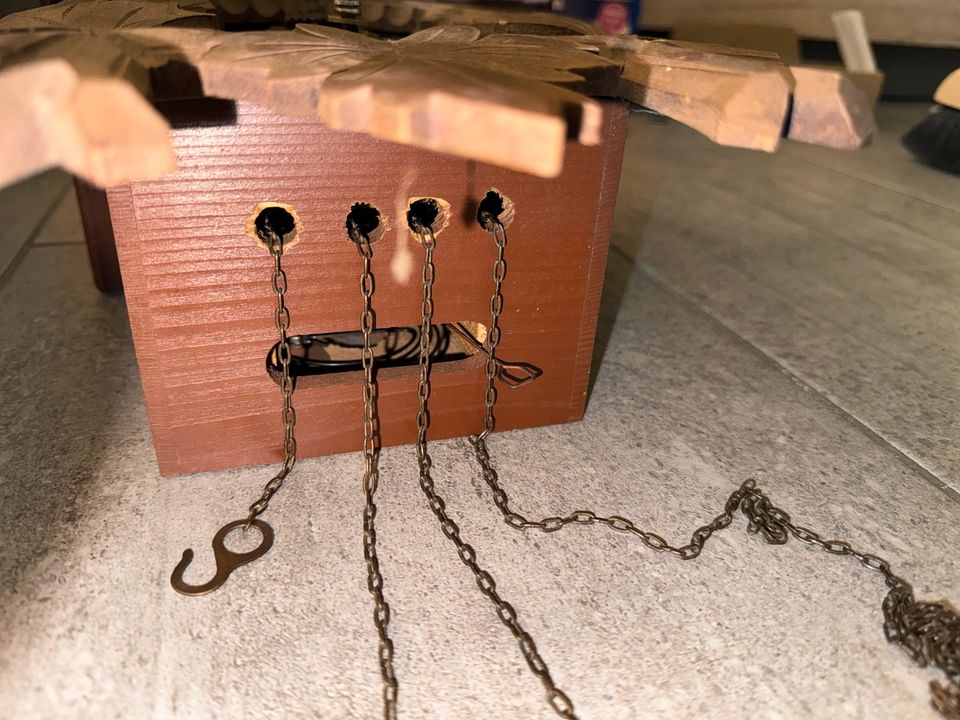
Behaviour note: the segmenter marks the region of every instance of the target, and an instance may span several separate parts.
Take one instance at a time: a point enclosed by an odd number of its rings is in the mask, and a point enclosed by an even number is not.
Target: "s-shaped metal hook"
[[[219,530],[214,537],[212,543],[216,565],[216,573],[210,581],[200,585],[190,585],[183,581],[183,574],[193,559],[194,553],[192,549],[185,549],[181,560],[171,574],[171,584],[176,591],[185,595],[194,596],[206,594],[220,587],[234,570],[261,557],[271,548],[274,538],[274,532],[270,525],[259,519],[249,520],[245,518],[228,523]],[[259,530],[262,536],[262,543],[252,551],[241,553],[235,553],[226,548],[224,541],[226,537],[233,529],[249,524]]]

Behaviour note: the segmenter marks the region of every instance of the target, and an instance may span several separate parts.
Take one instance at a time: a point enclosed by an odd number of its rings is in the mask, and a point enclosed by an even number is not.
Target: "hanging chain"
[[[367,587],[374,600],[374,619],[379,641],[379,659],[383,689],[383,717],[387,720],[396,720],[398,685],[393,665],[394,646],[389,636],[390,607],[383,594],[384,579],[380,571],[376,545],[375,519],[378,510],[375,501],[379,480],[379,459],[381,447],[378,407],[378,389],[374,375],[374,354],[371,336],[375,326],[375,317],[372,307],[372,298],[374,291],[374,279],[371,267],[373,251],[369,236],[360,230],[353,218],[348,218],[348,231],[350,238],[356,245],[363,262],[359,285],[364,304],[360,320],[360,326],[363,337],[362,361],[363,373],[364,437],[363,447],[365,466],[363,485],[365,500],[363,519],[363,535],[364,557],[367,569]]]
[[[274,260],[274,268],[271,283],[278,302],[275,311],[275,324],[279,340],[276,351],[281,370],[280,389],[283,400],[282,419],[284,428],[283,463],[278,473],[266,483],[259,499],[250,506],[245,528],[267,509],[269,503],[295,465],[297,457],[297,445],[294,433],[296,415],[292,402],[294,382],[290,372],[291,352],[287,334],[290,324],[290,313],[285,304],[285,294],[287,290],[287,277],[282,267],[283,239],[272,232],[269,241],[269,248]]]
[[[214,577],[208,582],[198,585],[187,583],[183,577],[194,556],[193,550],[188,548],[171,574],[171,584],[178,593],[191,596],[202,595],[221,587],[234,570],[257,559],[269,551],[273,544],[274,533],[270,525],[257,517],[267,509],[272,497],[280,488],[296,462],[297,447],[294,432],[296,416],[292,402],[294,382],[290,373],[291,351],[287,336],[290,323],[290,315],[285,303],[287,279],[282,267],[283,237],[267,224],[265,228],[258,229],[258,235],[269,248],[274,260],[271,282],[277,301],[274,318],[279,338],[275,351],[281,367],[280,389],[283,400],[282,420],[284,428],[283,463],[278,473],[266,483],[259,499],[251,505],[246,518],[226,523],[215,535],[212,542],[217,569]],[[226,547],[225,539],[232,530],[242,527],[245,532],[253,525],[262,535],[258,548],[244,552],[235,552]]]
[[[500,220],[486,215],[480,222],[493,238],[499,252],[493,268],[494,288],[490,301],[491,329],[487,336],[486,389],[484,397],[485,414],[482,433],[469,438],[485,481],[492,491],[494,502],[508,525],[519,530],[533,529],[549,533],[571,525],[604,525],[616,531],[635,535],[650,549],[675,555],[685,561],[698,557],[708,539],[716,532],[730,526],[738,509],[747,517],[749,533],[760,533],[767,544],[785,544],[790,536],[835,555],[854,557],[866,568],[882,575],[889,590],[883,602],[884,632],[888,641],[897,644],[921,667],[934,666],[947,676],[947,684],[931,681],[931,705],[948,720],[960,720],[960,615],[946,602],[933,603],[916,601],[911,584],[892,572],[887,561],[877,556],[856,550],[846,541],[826,540],[812,530],[793,524],[788,513],[773,505],[752,479],[746,481],[728,497],[723,511],[708,523],[694,530],[688,544],[673,546],[659,535],[637,527],[632,520],[619,516],[601,516],[590,510],[576,510],[566,515],[532,520],[513,510],[492,463],[485,440],[495,427],[494,407],[497,399],[495,358],[500,336],[499,320],[503,310],[502,286],[506,271],[505,258],[506,232]]]
[[[417,416],[418,435],[416,449],[420,473],[420,487],[427,498],[431,509],[439,521],[444,534],[454,543],[461,561],[471,570],[481,591],[496,606],[499,619],[513,634],[530,669],[538,678],[546,690],[548,703],[560,717],[576,720],[573,704],[564,692],[557,687],[531,636],[520,624],[515,608],[498,593],[493,576],[479,565],[475,549],[460,537],[459,527],[447,514],[444,501],[437,492],[431,475],[432,461],[427,449],[427,431],[429,426],[430,366],[429,343],[434,308],[432,294],[435,272],[433,259],[435,239],[432,229],[416,223],[414,229],[424,247],[425,255],[421,278],[423,286],[419,361],[420,377],[418,387],[419,409]]]
[[[496,379],[498,374],[498,363],[495,352],[500,340],[501,331],[498,323],[503,310],[504,301],[502,287],[506,274],[505,249],[507,240],[505,227],[497,218],[490,218],[487,223],[498,250],[498,255],[493,268],[494,290],[489,303],[491,323],[486,339],[487,357],[485,364],[486,388],[484,399],[485,413],[482,432],[478,438],[482,441],[494,431],[495,425],[494,409],[497,399]]]

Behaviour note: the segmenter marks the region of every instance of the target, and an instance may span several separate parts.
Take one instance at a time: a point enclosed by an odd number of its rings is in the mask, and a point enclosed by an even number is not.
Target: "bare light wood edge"
[[[842,71],[809,67],[790,67],[796,83],[791,119],[788,135],[789,139],[842,150],[854,150],[864,147],[876,133],[876,124],[864,93]]]
[[[592,96],[625,98],[688,125],[720,144],[771,152],[778,147],[795,81],[789,70],[771,56],[712,46],[619,36],[583,35],[583,24],[541,20],[532,15],[500,25],[490,12],[451,8],[433,11],[417,6],[422,21],[439,23],[398,40],[382,40],[331,27],[304,24],[291,31],[225,32],[209,28],[214,19],[202,3],[179,0],[69,0],[52,7],[0,19],[0,104],[9,111],[0,132],[0,186],[56,164],[101,187],[158,176],[176,167],[167,125],[146,100],[202,92],[211,97],[254,102],[284,114],[317,116],[331,127],[356,130],[378,137],[547,177],[560,175],[567,138],[589,145],[597,142],[603,114]],[[806,77],[799,90],[802,111],[791,118],[792,138],[838,147],[853,145],[870,112],[844,85]],[[549,33],[522,36],[516,31]]]

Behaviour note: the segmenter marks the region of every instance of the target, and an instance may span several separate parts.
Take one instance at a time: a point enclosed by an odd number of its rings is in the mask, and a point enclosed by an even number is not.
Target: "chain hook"
[[[270,525],[259,519],[249,520],[245,518],[225,524],[214,536],[212,544],[216,566],[216,572],[213,578],[207,582],[199,585],[188,584],[183,579],[184,572],[193,560],[194,552],[191,547],[185,550],[181,560],[171,574],[171,584],[176,591],[184,595],[195,596],[206,594],[222,586],[234,570],[263,556],[273,546],[274,532]],[[259,546],[251,551],[240,553],[233,552],[225,546],[225,538],[233,529],[251,525],[256,527],[262,535],[262,540]]]

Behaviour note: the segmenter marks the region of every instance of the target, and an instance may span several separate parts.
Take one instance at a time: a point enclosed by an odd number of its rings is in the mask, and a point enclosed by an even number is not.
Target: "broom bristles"
[[[960,175],[960,110],[940,105],[937,105],[928,117],[905,134],[902,139],[902,144],[922,162],[931,166]]]

